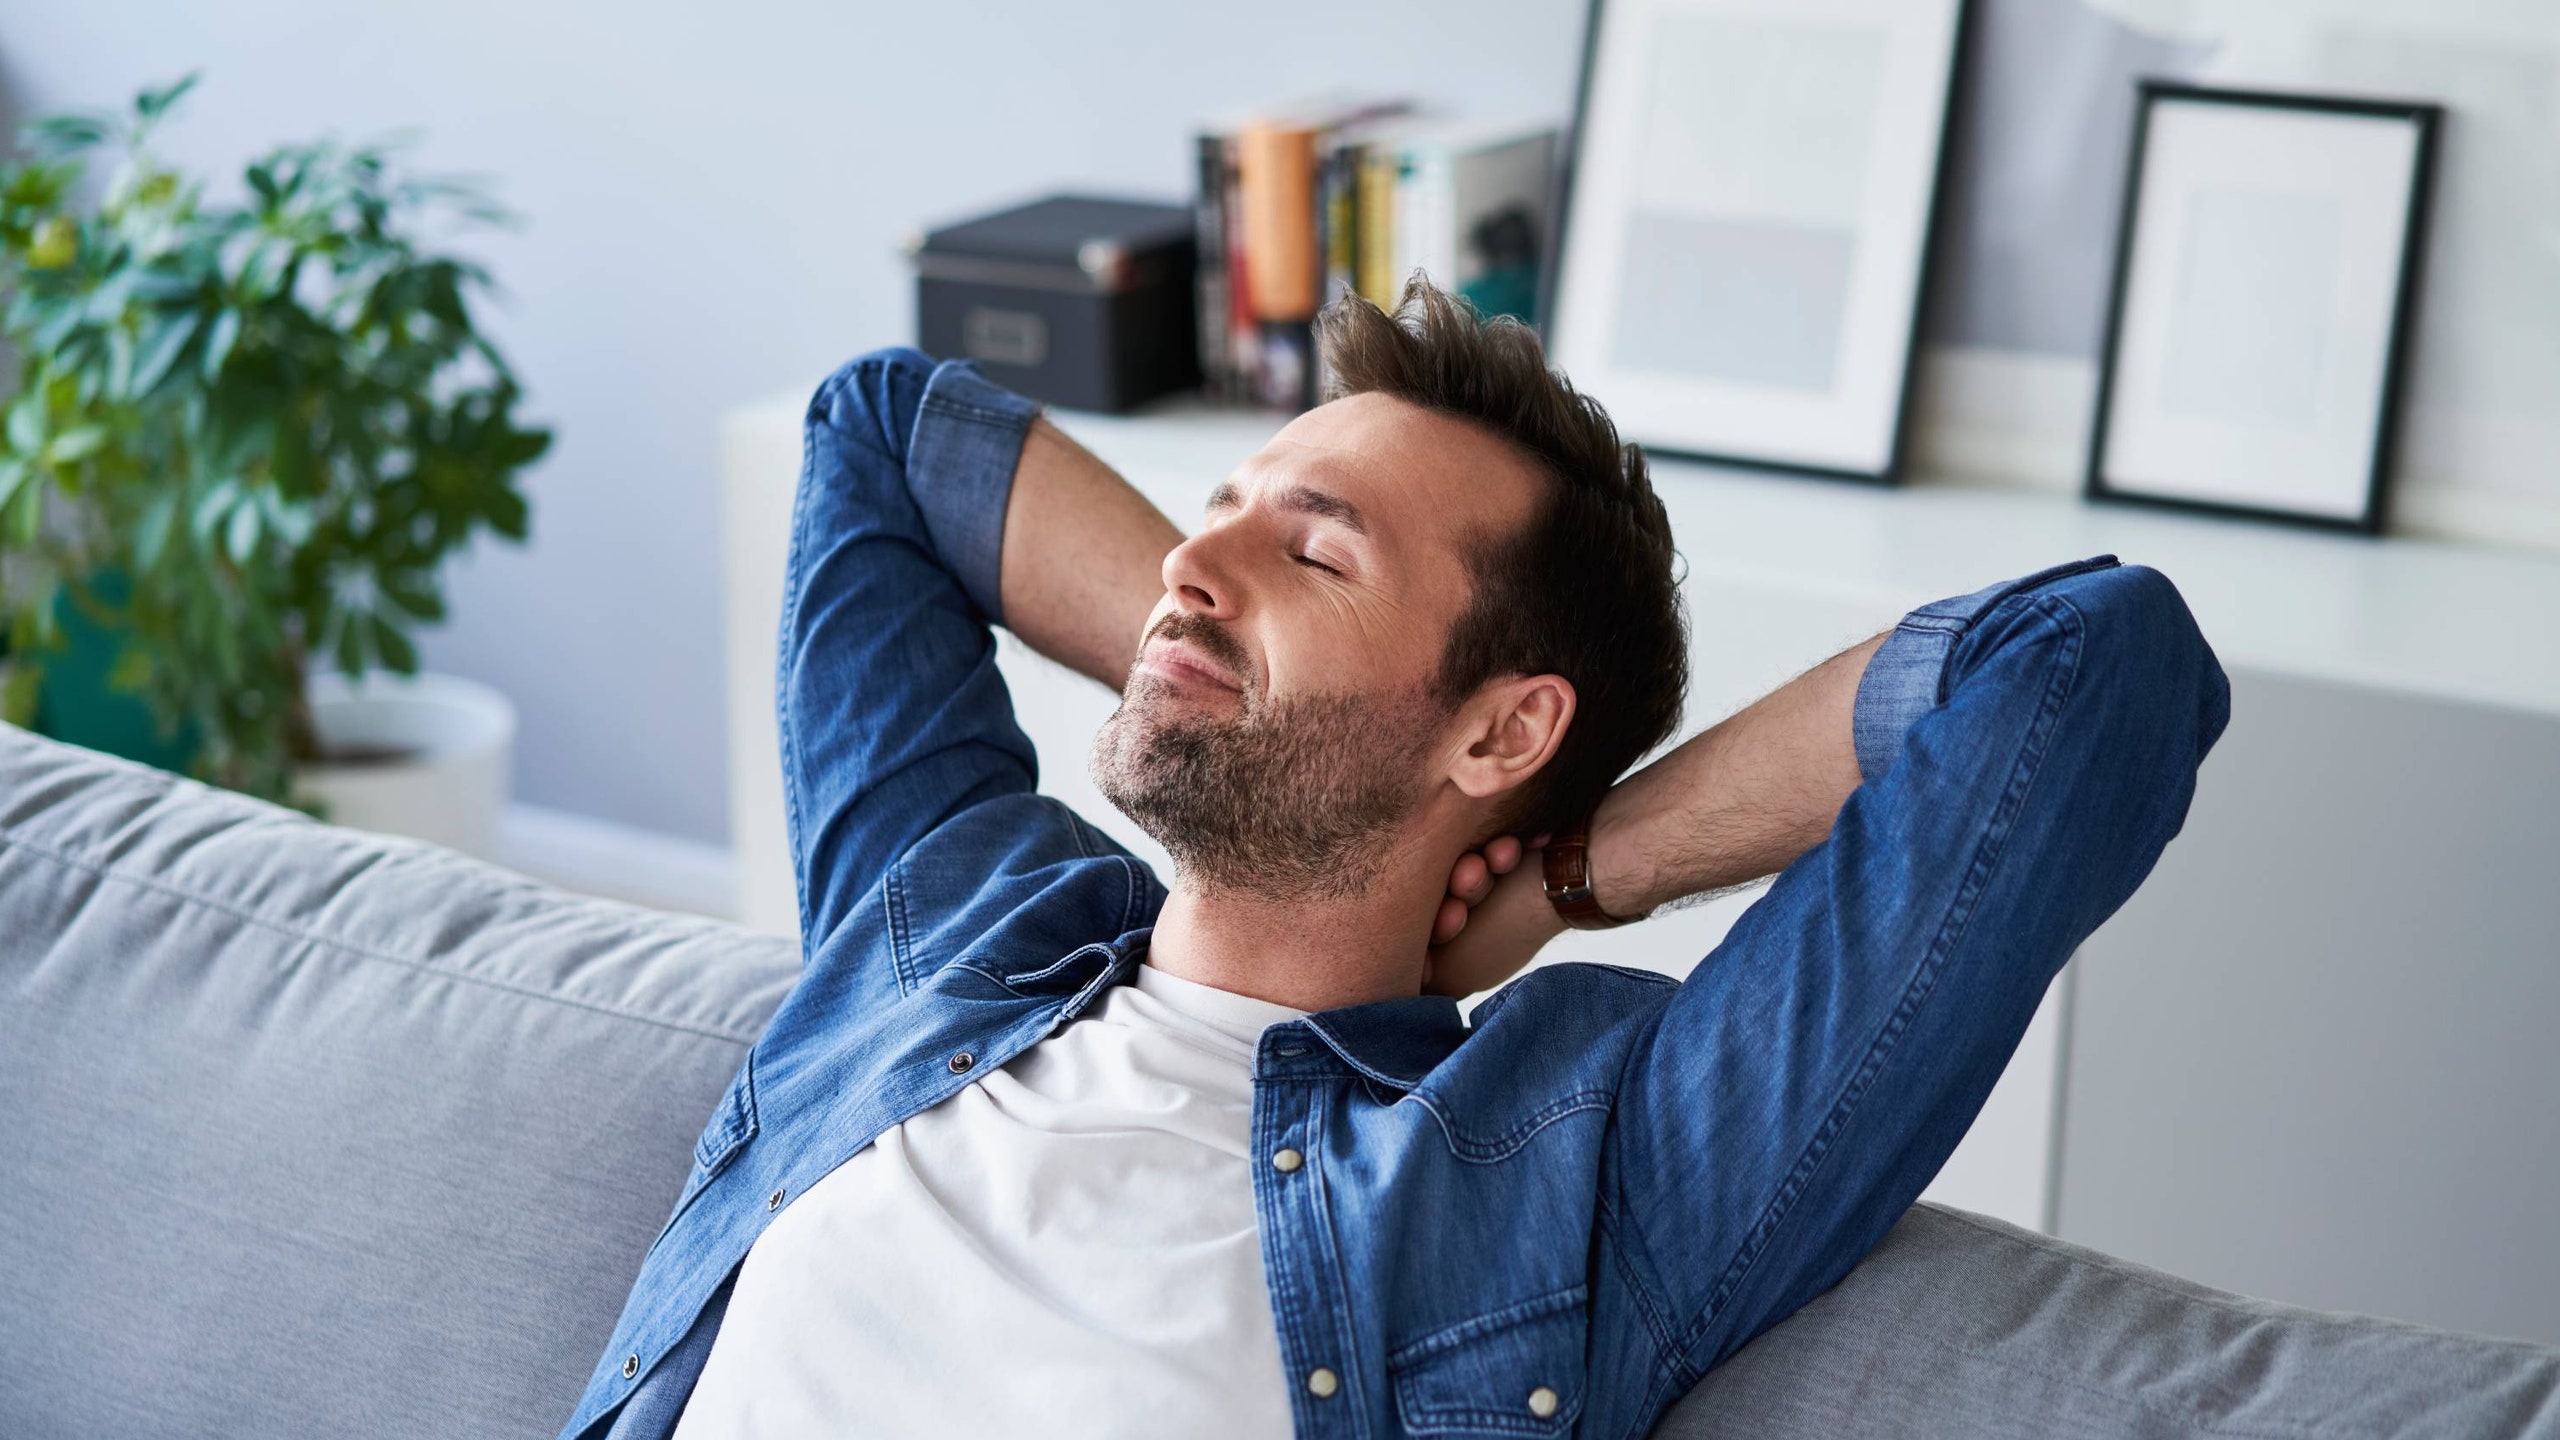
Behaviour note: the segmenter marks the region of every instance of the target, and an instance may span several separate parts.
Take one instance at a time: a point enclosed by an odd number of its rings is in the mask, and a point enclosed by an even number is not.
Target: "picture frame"
[[[1604,396],[1623,436],[1657,454],[1834,478],[1895,484],[1906,466],[1919,329],[1934,258],[1962,66],[1973,22],[1973,0],[1592,0],[1551,268],[1542,304],[1549,358],[1584,391]]]
[[[2442,108],[2435,103],[2226,88],[2148,79],[2141,82],[2085,466],[2084,491],[2091,498],[2371,534],[2381,533],[2425,250]]]

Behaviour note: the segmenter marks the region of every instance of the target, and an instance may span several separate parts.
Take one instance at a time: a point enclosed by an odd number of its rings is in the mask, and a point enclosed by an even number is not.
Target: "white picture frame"
[[[2374,533],[2381,531],[2424,245],[2441,108],[2427,103],[2264,92],[2149,81],[2142,83],[2084,479],[2088,496]]]
[[[1558,256],[1544,313],[1550,358],[1584,391],[1603,398],[1625,437],[1657,453],[1890,483],[1903,471],[1917,336],[1944,178],[1950,114],[1971,0],[1593,0],[1560,219]]]

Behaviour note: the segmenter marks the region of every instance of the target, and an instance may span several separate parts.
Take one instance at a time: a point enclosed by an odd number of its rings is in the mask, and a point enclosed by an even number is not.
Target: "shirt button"
[[[1284,1147],[1276,1151],[1270,1159],[1274,1168],[1283,1173],[1293,1172],[1299,1169],[1303,1162],[1303,1156],[1297,1149]]]
[[[1527,1405],[1533,1416],[1542,1419],[1552,1417],[1559,1407],[1559,1396],[1552,1388],[1541,1385],[1532,1390],[1528,1396]]]
[[[778,1210],[782,1205],[786,1197],[786,1190],[778,1188],[768,1198],[767,1207],[769,1212]]]
[[[955,1074],[967,1073],[974,1065],[976,1057],[970,1052],[963,1050],[952,1055],[948,1062],[948,1069]]]
[[[626,1356],[621,1368],[621,1372],[624,1378],[629,1379],[636,1375],[639,1363],[637,1355],[634,1353]]]
[[[1339,1389],[1339,1377],[1332,1369],[1318,1366],[1309,1373],[1306,1381],[1309,1392],[1319,1399],[1332,1397]]]

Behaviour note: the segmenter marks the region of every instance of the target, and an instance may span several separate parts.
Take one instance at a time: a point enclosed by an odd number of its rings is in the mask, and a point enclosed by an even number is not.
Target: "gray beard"
[[[1325,694],[1258,703],[1249,695],[1242,715],[1226,720],[1160,716],[1151,702],[1173,687],[1153,674],[1135,674],[1090,753],[1090,773],[1104,795],[1171,853],[1180,883],[1202,893],[1238,893],[1265,899],[1345,899],[1366,893],[1423,794],[1421,763],[1449,710],[1418,689],[1409,695]]]

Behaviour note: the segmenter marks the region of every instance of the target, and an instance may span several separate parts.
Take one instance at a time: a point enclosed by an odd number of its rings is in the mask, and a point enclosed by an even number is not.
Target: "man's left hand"
[[[1460,857],[1453,867],[1449,890],[1434,921],[1423,982],[1424,993],[1460,996],[1492,988],[1519,972],[1563,926],[1544,894],[1542,848],[1549,837],[1541,834],[1526,841],[1506,835]]]

